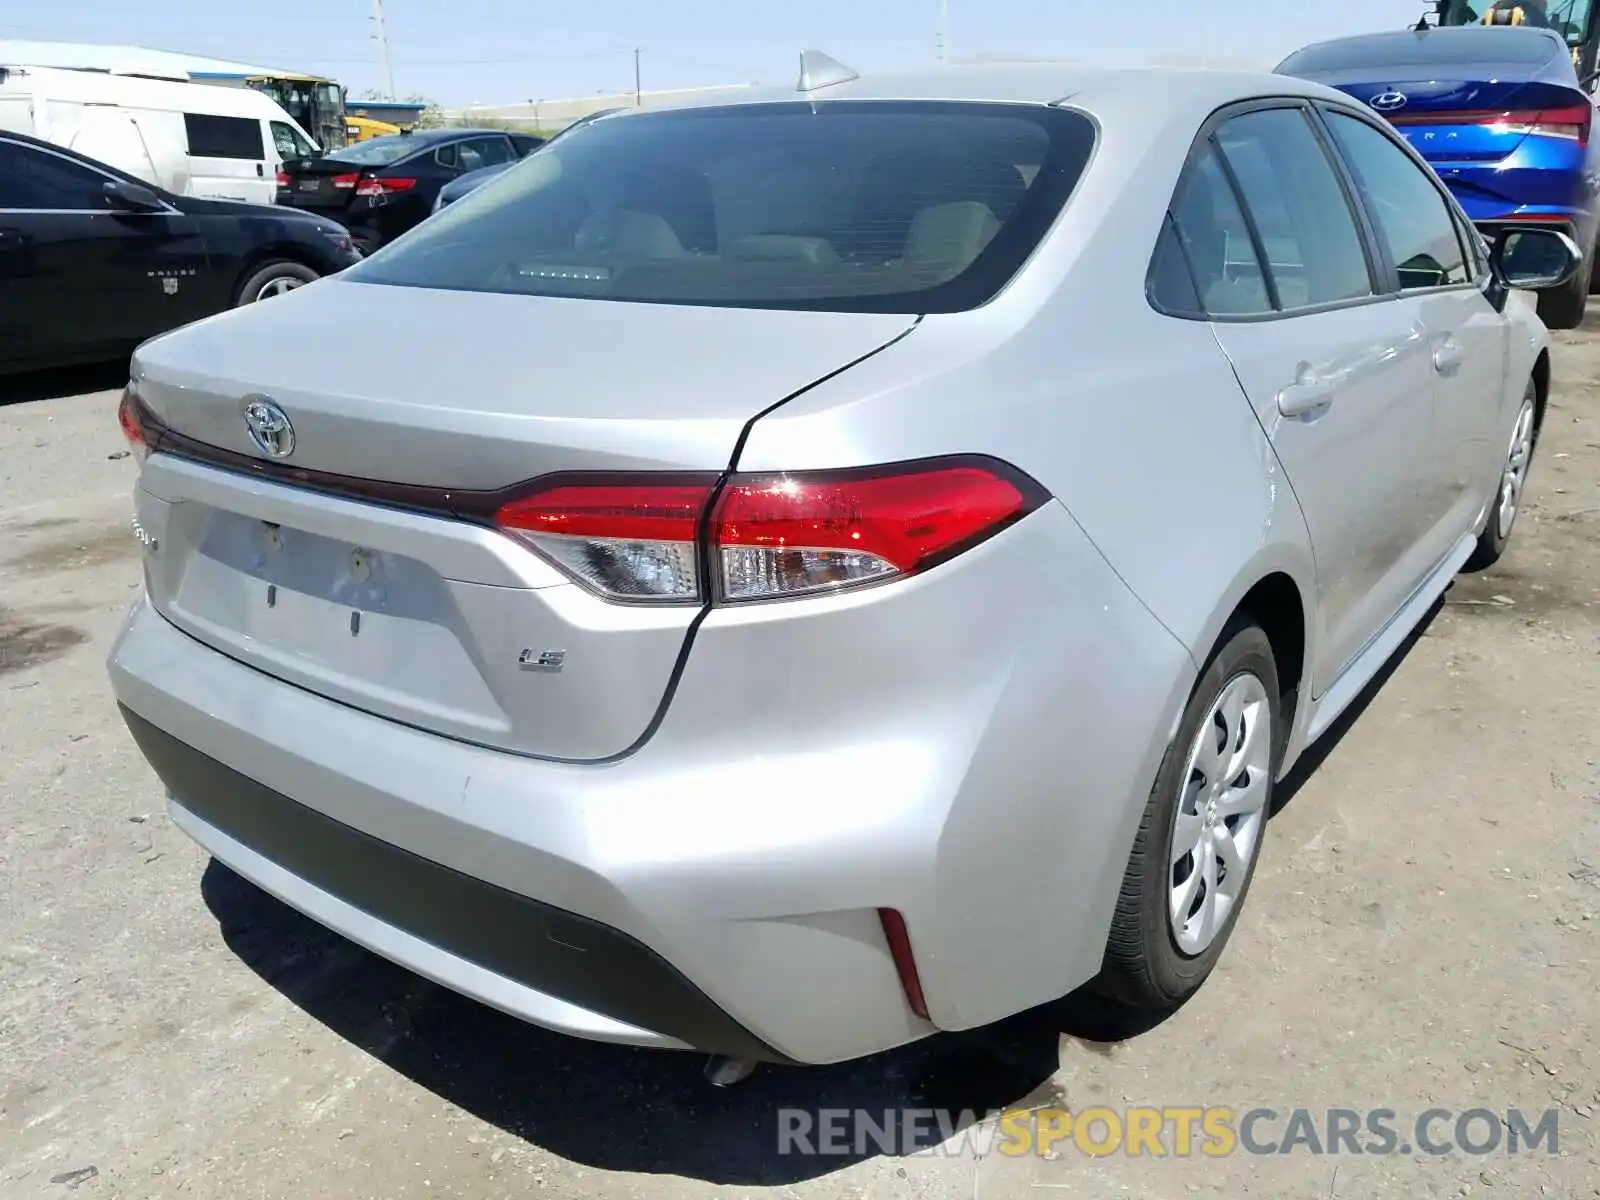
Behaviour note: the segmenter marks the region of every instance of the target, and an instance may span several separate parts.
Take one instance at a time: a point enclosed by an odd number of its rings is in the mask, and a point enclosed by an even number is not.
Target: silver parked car
[[[335,279],[156,338],[138,350],[120,419],[143,458],[136,499],[146,581],[109,657],[116,697],[182,828],[227,866],[331,928],[425,976],[539,1025],[592,1039],[709,1051],[727,1060],[829,1063],[1005,1017],[1092,982],[1126,1003],[1170,1009],[1202,984],[1234,929],[1267,831],[1274,785],[1378,671],[1460,570],[1494,563],[1511,534],[1550,385],[1547,333],[1513,289],[1559,285],[1580,257],[1561,234],[1527,231],[1484,244],[1426,164],[1378,117],[1332,89],[1283,77],[1204,71],[991,66],[864,78],[812,54],[797,92],[596,119]]]

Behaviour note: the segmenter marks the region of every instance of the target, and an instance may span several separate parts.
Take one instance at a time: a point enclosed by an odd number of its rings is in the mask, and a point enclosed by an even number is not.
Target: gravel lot
[[[1335,743],[1295,786],[1269,836],[1247,914],[1219,973],[1188,1008],[1154,1029],[1130,1029],[1078,999],[977,1034],[949,1037],[834,1070],[769,1070],[727,1092],[703,1085],[698,1058],[586,1045],[537,1031],[440,990],[322,931],[214,865],[169,824],[158,787],[115,714],[102,668],[111,633],[137,585],[139,552],[128,525],[132,471],[114,422],[117,370],[55,375],[0,386],[0,1197],[631,1197],[740,1196],[952,1198],[1067,1195],[1341,1197],[1600,1197],[1600,429],[1600,324],[1558,340],[1556,386],[1532,493],[1509,558],[1490,575],[1461,582]],[[1396,1110],[1401,1128],[1425,1109],[1559,1110],[1559,1154],[1089,1158],[1068,1146],[1054,1159],[989,1155],[797,1157],[777,1154],[778,1109],[1048,1105],[1215,1105]]]

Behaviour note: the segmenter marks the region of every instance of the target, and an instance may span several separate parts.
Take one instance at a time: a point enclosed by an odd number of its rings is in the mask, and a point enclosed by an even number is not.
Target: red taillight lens
[[[334,187],[342,190],[356,188],[360,180],[359,172],[335,176],[332,181]]]
[[[1472,111],[1402,114],[1388,118],[1397,126],[1413,126],[1430,125],[1453,126],[1468,125],[1481,127],[1491,132],[1521,136],[1534,135],[1562,137],[1587,144],[1593,123],[1594,109],[1589,105],[1577,105],[1563,108],[1534,111]]]
[[[1043,498],[1037,485],[1000,464],[978,460],[940,462],[894,468],[787,476],[735,476],[723,491],[711,521],[711,537],[717,548],[722,599],[742,601],[798,596],[907,575],[930,568],[995,533],[1036,508]]]
[[[407,191],[414,187],[417,181],[412,178],[403,178],[387,177],[362,180],[356,187],[355,194],[362,197],[370,197]]]
[[[719,496],[704,530],[721,602],[742,602],[807,596],[910,575],[930,568],[983,541],[1037,508],[1048,497],[1036,482],[991,459],[943,459],[883,468],[784,475],[733,475],[718,495],[715,476],[553,478],[498,509],[493,520],[500,528],[526,541],[588,587],[613,599],[683,603],[703,601],[701,527],[714,493]]]
[[[671,482],[551,481],[549,486],[503,505],[494,516],[496,525],[526,540],[575,577],[607,597],[634,601],[685,602],[701,599],[697,545],[699,522],[715,486],[715,476],[700,476]]]
[[[131,385],[123,392],[118,408],[117,416],[119,425],[136,459],[141,462],[148,457],[150,450],[150,436],[141,417],[140,407],[135,390]]]

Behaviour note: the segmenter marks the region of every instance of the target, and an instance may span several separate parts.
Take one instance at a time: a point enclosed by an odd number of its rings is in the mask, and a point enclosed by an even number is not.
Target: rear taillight
[[[736,602],[795,596],[877,581],[926,570],[989,536],[1037,506],[1026,482],[992,464],[956,463],[911,468],[790,476],[734,477],[722,493],[712,518],[710,536],[717,549],[721,599]]]
[[[1036,509],[1048,496],[1037,483],[1004,464],[986,457],[932,460],[873,469],[775,475],[733,475],[719,491],[714,476],[554,478],[496,511],[495,523],[528,543],[572,576],[604,596],[618,600],[703,603],[708,577],[716,600],[727,603],[797,598],[895,579],[927,570],[974,546]]]
[[[276,172],[276,186],[280,188],[288,188],[292,182],[289,175],[286,171],[280,170]]]
[[[131,383],[124,391],[117,412],[119,426],[136,460],[142,463],[150,454],[151,433],[144,422],[136,392]]]
[[[625,479],[562,482],[554,479],[537,491],[502,506],[495,515],[495,524],[535,547],[572,576],[608,598],[637,601],[692,603],[701,597],[697,536],[702,516],[716,484],[713,476],[635,482]]]
[[[1528,111],[1469,111],[1403,114],[1389,117],[1392,123],[1400,127],[1429,125],[1444,126],[1476,126],[1494,133],[1522,136],[1534,135],[1560,137],[1586,144],[1592,129],[1594,110],[1591,105],[1578,105],[1555,109]]]
[[[415,186],[417,181],[413,178],[391,177],[363,179],[356,187],[355,194],[360,197],[371,197],[408,191]]]
[[[331,184],[337,189],[346,190],[356,188],[360,182],[360,173],[350,173],[334,176]]]

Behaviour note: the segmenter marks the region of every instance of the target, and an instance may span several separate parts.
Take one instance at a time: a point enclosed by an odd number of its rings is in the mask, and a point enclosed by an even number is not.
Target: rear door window
[[[908,313],[962,311],[989,300],[1026,261],[1077,186],[1095,144],[1095,126],[1079,112],[1043,106],[936,102],[838,101],[822,105],[787,102],[618,115],[571,130],[491,188],[481,189],[357,267],[355,278],[396,285],[683,304]]]
[[[461,144],[460,149],[463,167],[468,170],[474,170],[484,166],[495,165],[510,162],[516,157],[507,138],[497,136],[472,140]]]
[[[265,156],[261,122],[255,119],[186,113],[184,118],[190,156],[242,160],[263,160]]]
[[[1301,108],[1278,108],[1246,113],[1227,121],[1217,132],[1217,141],[1233,173],[1262,242],[1280,308],[1287,310],[1353,300],[1375,294],[1363,242],[1338,175]]]

